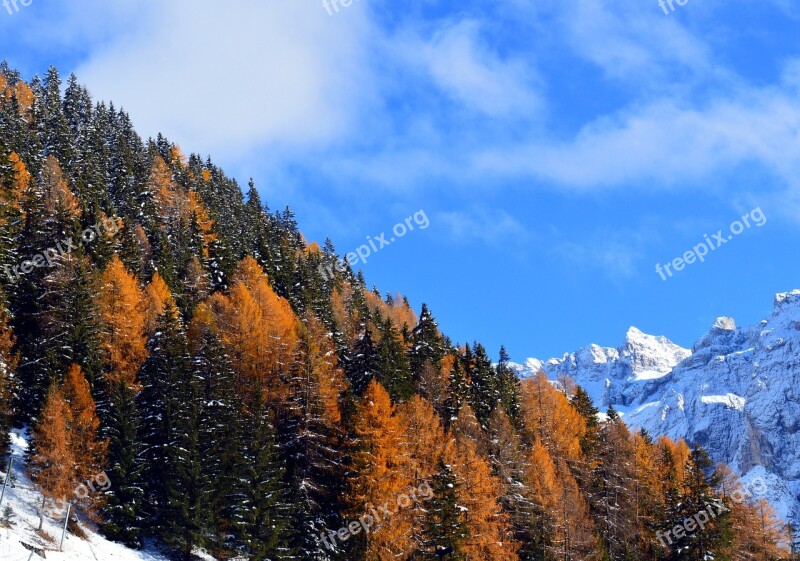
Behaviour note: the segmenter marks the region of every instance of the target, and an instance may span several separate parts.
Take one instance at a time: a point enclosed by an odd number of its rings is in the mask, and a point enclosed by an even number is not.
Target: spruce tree
[[[470,404],[482,426],[485,427],[494,409],[500,401],[500,395],[496,370],[489,359],[485,349],[481,344],[475,343],[474,352],[468,355],[471,359],[468,363],[467,373],[471,381],[471,399]]]
[[[240,496],[243,451],[241,417],[242,404],[235,388],[235,373],[218,335],[204,326],[193,343],[193,373],[199,388],[200,405],[199,424],[199,450],[202,475],[200,494],[204,507],[204,514],[208,519],[208,530],[214,544],[218,547],[230,547],[234,545],[230,537],[242,523],[242,506],[238,501]]]
[[[496,367],[498,389],[500,404],[512,423],[519,429],[521,420],[520,417],[520,400],[521,388],[519,378],[514,371],[509,365],[510,358],[506,351],[505,347],[502,345],[499,354],[499,361]]]
[[[277,444],[275,428],[270,414],[262,400],[257,396],[249,406],[244,419],[244,437],[242,503],[243,508],[239,539],[253,561],[264,561],[278,559],[290,559],[295,555],[289,544],[293,540],[290,533],[294,531],[303,532],[302,528],[290,528],[289,523],[296,515],[287,501],[288,491],[284,478],[286,469]]]
[[[458,490],[460,486],[457,475],[453,472],[452,467],[441,460],[432,483],[433,496],[426,504],[427,515],[424,524],[422,546],[418,558],[422,560],[438,561],[444,557],[452,561],[464,561],[468,558],[463,554],[462,547],[469,537],[469,531],[464,519],[465,515],[464,509],[458,504]]]
[[[378,364],[377,352],[372,337],[372,332],[367,322],[365,322],[364,332],[354,345],[352,350],[348,353],[350,358],[345,363],[345,369],[349,380],[356,395],[360,397],[377,374]]]
[[[142,456],[145,464],[144,478],[146,487],[145,514],[149,517],[151,528],[160,536],[164,536],[169,530],[170,501],[175,487],[172,478],[165,478],[164,474],[174,474],[179,455],[176,448],[183,444],[182,440],[187,436],[183,425],[187,411],[187,401],[192,395],[192,388],[185,385],[190,373],[190,365],[184,328],[175,306],[170,304],[158,320],[158,328],[154,337],[148,342],[149,355],[141,371],[142,390],[138,397],[138,404],[142,417],[142,438],[144,445]]]
[[[436,367],[440,366],[445,353],[444,344],[436,322],[427,305],[423,304],[417,326],[411,331],[411,348],[409,352],[409,362],[415,381],[418,381],[423,367],[427,361]]]
[[[140,454],[142,450],[140,416],[135,398],[136,390],[128,386],[123,382],[116,382],[110,390],[111,413],[107,430],[109,442],[110,487],[106,493],[107,503],[103,511],[106,521],[102,526],[103,533],[111,539],[137,549],[143,546],[144,523],[142,509],[144,497],[143,463]]]
[[[377,379],[389,393],[394,403],[406,401],[413,395],[414,390],[409,363],[402,341],[391,319],[387,318],[380,326],[380,342],[377,349],[376,364]]]

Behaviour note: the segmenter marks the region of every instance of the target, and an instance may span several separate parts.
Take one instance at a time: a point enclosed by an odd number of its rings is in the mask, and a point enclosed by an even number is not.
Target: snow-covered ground
[[[95,528],[88,522],[82,521],[81,526],[87,537],[82,539],[68,533],[64,542],[63,552],[58,552],[59,542],[62,534],[63,520],[54,520],[46,517],[43,530],[52,540],[45,539],[36,533],[39,523],[39,506],[41,502],[41,495],[34,487],[25,472],[25,453],[28,447],[28,435],[23,431],[12,431],[12,452],[14,463],[12,480],[14,485],[8,485],[0,510],[0,518],[8,505],[14,511],[13,526],[6,528],[0,527],[0,561],[34,561],[42,558],[37,553],[26,548],[23,544],[45,551],[46,559],[58,561],[167,561],[165,557],[153,551],[135,551],[107,540],[97,533]],[[0,467],[0,484],[5,481],[7,464]]]

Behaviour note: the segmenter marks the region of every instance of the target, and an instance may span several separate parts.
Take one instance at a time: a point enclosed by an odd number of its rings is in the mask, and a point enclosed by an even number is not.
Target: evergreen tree
[[[210,536],[216,547],[232,547],[231,534],[241,530],[243,505],[237,503],[241,495],[243,464],[242,402],[235,390],[235,373],[230,360],[217,334],[208,325],[193,325],[192,348],[194,378],[199,387],[199,451],[202,474],[199,494],[201,498]]]
[[[518,427],[520,420],[520,398],[521,388],[519,378],[509,365],[510,358],[506,351],[505,347],[501,346],[499,357],[499,361],[496,367],[496,372],[500,404],[507,415],[513,424]]]
[[[146,486],[145,513],[150,519],[151,526],[159,536],[166,536],[169,530],[170,501],[176,488],[173,477],[165,478],[164,474],[174,475],[181,453],[178,449],[188,436],[185,425],[192,406],[193,385],[185,385],[190,378],[190,365],[185,332],[176,307],[172,305],[159,317],[157,334],[148,342],[149,355],[142,368],[140,378],[142,387],[137,404],[141,412],[142,422],[143,457],[145,466],[144,477]]]
[[[423,304],[418,323],[411,333],[411,347],[409,351],[409,361],[411,370],[415,383],[418,388],[426,363],[436,368],[441,367],[441,362],[445,354],[445,347],[438,326],[427,305]]]
[[[401,339],[391,319],[387,318],[380,326],[380,342],[377,350],[376,363],[377,379],[389,393],[394,402],[403,402],[410,398],[414,391],[408,359]]]
[[[460,484],[450,465],[441,460],[432,482],[433,497],[426,504],[426,517],[424,522],[423,539],[419,555],[414,559],[437,561],[443,558],[454,561],[465,561],[467,558],[463,551],[463,545],[469,538],[469,530],[464,520],[464,510],[458,503],[458,492]]]
[[[372,332],[369,325],[365,324],[363,335],[356,342],[352,350],[349,354],[350,358],[345,364],[346,373],[356,395],[361,396],[369,385],[371,381],[375,379],[378,371],[378,361],[376,349],[372,337]]]
[[[295,555],[289,544],[293,540],[292,531],[302,532],[306,529],[292,528],[288,525],[295,514],[287,502],[288,490],[284,482],[285,468],[276,439],[274,424],[262,400],[257,398],[249,407],[244,420],[244,463],[242,497],[240,504],[243,508],[239,539],[253,561],[265,561],[275,559],[291,559]]]
[[[107,503],[103,512],[106,520],[102,527],[104,534],[111,539],[137,549],[142,548],[145,522],[142,510],[144,497],[144,480],[143,475],[144,465],[140,456],[143,446],[141,439],[141,420],[135,397],[137,391],[121,380],[113,382],[109,393],[111,413],[107,430],[110,439],[109,443],[110,487],[106,493]]]
[[[471,355],[471,360],[468,364],[467,374],[471,382],[471,398],[470,403],[481,425],[485,427],[494,409],[500,401],[497,374],[483,346],[475,342],[474,351]]]

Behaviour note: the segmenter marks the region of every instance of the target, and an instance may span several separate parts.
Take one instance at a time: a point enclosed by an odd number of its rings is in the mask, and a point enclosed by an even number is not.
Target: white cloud
[[[372,29],[362,4],[356,4],[331,18],[316,0],[244,1],[223,3],[207,0],[175,0],[168,3],[147,1],[137,16],[143,19],[140,32],[99,49],[76,71],[97,98],[112,100],[130,112],[140,132],[148,136],[162,131],[175,141],[191,144],[186,149],[224,158],[239,151],[278,143],[280,147],[326,145],[351,132],[361,109],[371,99],[372,81],[366,63],[364,44]]]
[[[600,118],[586,125],[574,139],[565,142],[535,141],[524,147],[515,146],[508,150],[489,150],[476,158],[476,166],[485,172],[528,175],[578,189],[590,189],[654,181],[661,186],[695,181],[716,172],[729,170],[734,166],[747,163],[757,163],[774,173],[790,186],[800,188],[800,102],[800,96],[794,88],[746,89],[701,106],[665,99],[625,110],[614,116]]]
[[[517,248],[531,239],[527,229],[508,213],[502,210],[478,208],[465,211],[438,212],[430,222],[444,226],[452,242],[461,243],[472,243],[477,241],[490,245],[505,245],[512,248]]]
[[[612,77],[643,79],[649,81],[660,81],[669,68],[674,66],[690,69],[696,72],[714,72],[710,53],[707,45],[681,25],[676,18],[665,17],[655,0],[643,3],[639,0],[568,0],[559,2],[563,24],[566,30],[568,43],[580,56],[600,66]]]
[[[503,59],[480,41],[480,24],[473,20],[464,20],[457,23],[448,25],[438,31],[429,42],[412,42],[411,52],[427,66],[427,70],[437,86],[454,99],[490,117],[531,116],[539,111],[541,99],[532,86],[536,75],[532,67],[522,59]]]

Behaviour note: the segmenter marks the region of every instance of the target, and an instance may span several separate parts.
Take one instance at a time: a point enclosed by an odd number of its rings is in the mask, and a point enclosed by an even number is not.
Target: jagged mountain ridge
[[[546,360],[528,359],[524,365],[513,365],[521,376],[530,376],[542,369],[553,381],[566,375],[585,388],[603,412],[612,404],[633,428],[644,428],[656,436],[665,435],[704,445],[714,460],[730,464],[744,478],[763,477],[769,484],[768,497],[783,517],[800,521],[800,290],[775,295],[773,315],[753,326],[739,328],[731,317],[718,318],[707,333],[696,342],[691,350],[684,349],[665,338],[647,335],[632,326],[620,348],[606,348],[591,344],[557,359]]]

